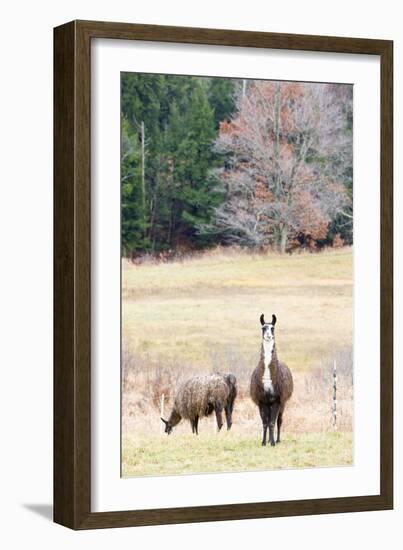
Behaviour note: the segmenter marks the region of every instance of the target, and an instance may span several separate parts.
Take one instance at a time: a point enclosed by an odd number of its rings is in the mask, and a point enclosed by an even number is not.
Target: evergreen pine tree
[[[179,245],[190,247],[209,245],[207,236],[199,234],[198,226],[210,221],[213,209],[223,199],[216,190],[219,180],[211,174],[219,161],[214,149],[214,143],[217,136],[219,117],[227,115],[232,108],[234,85],[223,79],[200,78],[188,76],[152,75],[130,73],[123,73],[121,84],[122,130],[122,235],[123,252],[128,255],[135,251],[155,251],[174,248]],[[142,155],[141,143],[142,128],[145,136],[144,159]],[[144,165],[144,179],[141,173]]]
[[[214,112],[208,101],[205,82],[195,78],[193,91],[184,118],[185,133],[178,148],[174,174],[175,180],[181,184],[175,188],[175,199],[181,210],[179,219],[178,236],[183,239],[190,239],[198,246],[202,245],[205,238],[198,235],[197,226],[209,222],[213,206],[218,202],[218,195],[215,188],[218,183],[217,179],[213,177],[211,173],[216,161],[213,146],[216,135],[214,116]]]
[[[230,120],[235,111],[235,91],[238,80],[237,79],[233,79],[218,77],[214,77],[210,79],[208,91],[208,96],[209,102],[214,111],[214,116],[216,129],[219,129],[219,123],[225,120]]]
[[[123,118],[122,123],[121,152],[121,197],[122,233],[122,246],[124,255],[131,256],[138,250],[144,250],[147,246],[145,235],[147,225],[145,207],[145,199],[141,183],[141,152],[137,135],[130,132],[130,125],[127,120]]]

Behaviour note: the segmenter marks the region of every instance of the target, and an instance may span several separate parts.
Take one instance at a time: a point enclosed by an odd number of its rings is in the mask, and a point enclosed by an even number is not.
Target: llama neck
[[[170,416],[168,420],[172,427],[174,427],[179,423],[181,419],[181,415],[173,408],[171,412]]]
[[[270,340],[271,341],[262,340],[261,355],[261,357],[264,363],[265,368],[268,368],[273,361],[277,358],[275,342],[274,339]]]
[[[273,392],[273,376],[277,358],[275,344],[274,339],[268,341],[264,340],[262,341],[261,356],[262,361],[264,366],[264,370],[262,378],[262,382],[265,390],[268,391]]]

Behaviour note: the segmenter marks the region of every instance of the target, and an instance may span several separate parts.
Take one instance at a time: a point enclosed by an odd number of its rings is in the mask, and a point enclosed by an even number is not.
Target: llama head
[[[260,321],[262,329],[262,336],[263,340],[270,341],[274,340],[274,327],[276,323],[276,317],[273,313],[272,317],[272,321],[268,323],[266,321],[265,323],[264,314],[261,314],[260,319]]]
[[[168,435],[172,432],[173,428],[171,423],[170,422],[166,420],[161,417],[162,422],[165,424],[165,433],[169,434]]]

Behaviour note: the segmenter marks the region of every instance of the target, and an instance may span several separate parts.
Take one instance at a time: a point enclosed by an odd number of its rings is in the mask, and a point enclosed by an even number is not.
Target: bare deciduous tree
[[[346,164],[352,162],[352,137],[346,130],[346,112],[342,102],[329,85],[318,84],[257,81],[248,86],[248,93],[238,96],[237,112],[231,121],[222,123],[216,146],[218,151],[227,155],[227,166],[219,173],[227,192],[227,200],[216,211],[215,225],[229,241],[254,247],[271,242],[280,252],[284,252],[288,243],[299,234],[308,234],[316,239],[325,237],[329,223],[337,214],[352,215],[349,209],[350,201],[342,177]]]

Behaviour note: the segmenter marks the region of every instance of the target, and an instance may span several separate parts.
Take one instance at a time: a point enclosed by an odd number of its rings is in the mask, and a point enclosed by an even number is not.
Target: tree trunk
[[[278,82],[276,85],[274,101],[274,114],[273,118],[274,140],[273,146],[274,154],[274,190],[275,198],[279,201],[281,201],[283,193],[280,178],[280,123],[281,101],[281,94],[280,85]]]
[[[246,93],[246,79],[243,79],[242,92],[242,97],[245,97]]]
[[[147,224],[146,201],[146,194],[145,171],[146,152],[145,143],[145,126],[143,120],[141,123],[141,178],[142,196],[143,218],[144,226],[144,230],[143,234],[145,239],[147,236],[147,232],[146,228]]]
[[[144,214],[145,216],[145,197],[146,193],[145,188],[145,130],[144,123],[142,120],[141,125],[141,177],[142,193],[142,197]]]
[[[286,247],[288,239],[288,229],[286,225],[280,224],[274,231],[274,243],[276,248],[279,253],[284,254],[286,250]]]
[[[286,226],[283,226],[280,232],[280,253],[283,254],[285,253],[286,249],[287,242],[288,238],[288,230]]]

